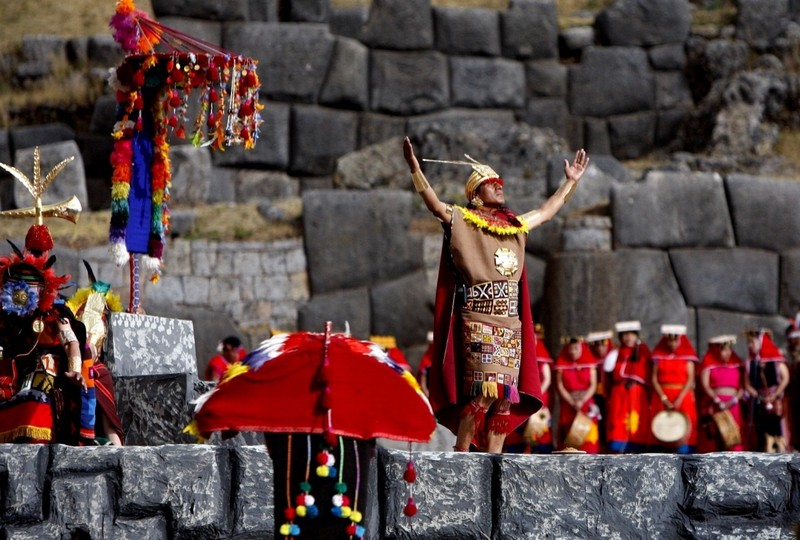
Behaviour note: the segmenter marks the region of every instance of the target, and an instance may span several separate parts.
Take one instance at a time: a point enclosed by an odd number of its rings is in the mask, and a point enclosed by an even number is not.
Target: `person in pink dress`
[[[741,402],[744,392],[744,363],[733,350],[736,339],[735,335],[721,335],[710,338],[708,342],[708,349],[703,358],[699,374],[700,416],[698,434],[698,452],[731,451],[740,451],[744,449],[741,438],[742,417]],[[728,411],[735,424],[721,427],[713,416],[723,411]],[[736,439],[735,434],[738,434],[738,443]]]
[[[579,337],[567,337],[562,340],[564,344],[554,366],[557,393],[560,401],[560,409],[558,427],[559,449],[570,447],[589,453],[599,453],[599,431],[600,411],[594,400],[597,383],[597,362],[583,339]],[[588,430],[574,441],[568,436],[579,411],[583,414],[582,422],[590,422]]]
[[[697,443],[697,409],[695,397],[695,367],[698,361],[698,356],[687,336],[685,325],[669,324],[661,326],[662,338],[653,350],[651,357],[652,361],[651,383],[653,388],[650,411],[653,417],[660,412],[666,410],[675,410],[685,415],[688,421],[688,431],[684,437],[674,443],[665,444],[654,435],[651,443],[653,449],[673,451],[680,454],[694,453]]]

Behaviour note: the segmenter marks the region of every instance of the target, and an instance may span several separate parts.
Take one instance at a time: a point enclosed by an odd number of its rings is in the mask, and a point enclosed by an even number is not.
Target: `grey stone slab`
[[[202,148],[191,145],[180,145],[170,147],[169,155],[172,174],[170,192],[170,203],[175,204],[181,204],[191,206],[207,202],[212,187],[211,164],[211,154],[209,148]]]
[[[4,444],[0,446],[0,473],[4,478],[4,485],[2,489],[2,508],[0,514],[0,522],[9,523],[25,523],[41,521],[44,517],[43,513],[45,497],[45,473],[47,469],[50,451],[50,447],[43,445],[25,445]]]
[[[684,42],[689,35],[691,22],[691,3],[687,0],[624,0],[615,3],[601,12],[596,18],[596,25],[598,37],[603,44],[617,46],[650,46]]]
[[[329,25],[331,33],[340,36],[360,40],[361,42],[363,35],[363,29],[369,15],[369,6],[358,5],[350,7],[334,7],[330,16]]]
[[[38,523],[29,525],[11,526],[5,527],[3,531],[7,540],[40,540],[44,538],[60,538],[62,533],[61,528],[54,524],[50,523]]]
[[[89,37],[87,44],[87,57],[89,66],[110,69],[115,67],[123,60],[125,55],[121,47],[111,34],[98,34]]]
[[[653,171],[646,176],[644,183],[628,184],[619,184],[612,187],[611,198],[615,245],[633,247],[730,247],[734,245],[733,228],[721,177],[714,173],[677,173]]]
[[[561,30],[559,37],[560,58],[580,58],[583,50],[595,44],[596,40],[596,32],[592,26],[576,26]]]
[[[533,126],[541,128],[549,128],[556,134],[565,140],[569,137],[571,125],[571,120],[566,102],[563,97],[556,97],[552,98],[535,98],[529,99],[524,110],[517,112],[517,118]]]
[[[64,477],[72,475],[98,475],[98,473],[110,473],[113,477],[119,470],[119,461],[124,448],[117,446],[99,446],[95,448],[78,447],[59,444],[51,447],[52,452],[49,467],[49,471],[53,477]]]
[[[612,241],[611,222],[610,218],[603,216],[588,216],[574,219],[567,218],[562,234],[563,247],[564,251],[593,250],[599,250],[610,251],[612,248]]]
[[[231,451],[231,460],[234,465],[234,471],[232,479],[234,488],[232,495],[234,514],[233,534],[272,534],[273,524],[273,515],[276,503],[273,490],[273,469],[271,460],[264,444],[257,446],[239,447]]]
[[[74,195],[79,199],[82,208],[89,208],[85,174],[82,156],[77,144],[74,140],[46,144],[39,146],[40,154],[40,168],[43,179],[58,163],[73,156],[75,158],[65,166],[42,196],[42,203],[49,204],[65,201]],[[15,153],[14,166],[32,181],[35,177],[34,166],[34,148],[17,149]],[[14,193],[15,204],[19,208],[32,207],[34,203],[31,195],[21,182],[15,180]]]
[[[176,16],[163,16],[158,19],[160,23],[180,31],[186,34],[220,47],[222,43],[223,26],[223,22],[201,18],[194,18],[186,16],[180,16],[183,14],[176,14]]]
[[[555,59],[527,61],[525,64],[526,72],[526,87],[528,96],[553,97],[563,97],[567,95],[568,68]]]
[[[277,0],[248,0],[248,13],[250,21],[274,22],[279,21]]]
[[[789,18],[789,0],[737,0],[736,36],[757,49],[763,50],[774,44],[777,38],[785,32]]]
[[[108,362],[110,371],[117,377],[144,375],[183,374],[196,374],[196,368],[194,344],[194,335],[191,321],[126,313],[112,313],[109,319],[108,352]]]
[[[12,164],[11,159],[12,158],[11,153],[10,137],[8,129],[0,129],[0,163],[11,165]],[[6,174],[4,170],[3,175],[5,176]]]
[[[408,189],[412,186],[407,164],[402,155],[402,138],[398,136],[348,154],[337,160],[336,169],[333,179],[335,186],[350,189],[370,189],[380,187],[387,187],[395,189]]]
[[[687,57],[683,43],[672,43],[670,44],[660,45],[654,46],[648,49],[648,54],[651,63],[656,70],[683,70],[687,64]]]
[[[50,63],[60,61],[66,59],[66,39],[60,36],[42,33],[23,36],[20,51],[21,56],[24,60],[32,62],[41,62]]]
[[[524,59],[558,58],[558,25],[556,4],[555,0],[516,0],[509,5],[507,10],[501,13],[501,34],[503,54],[508,57]]]
[[[291,119],[290,144],[291,149],[290,168],[292,174],[301,175],[305,174],[316,175],[330,174],[334,172],[337,159],[356,149],[358,133],[358,116],[357,112],[312,106],[294,105],[292,111]],[[330,133],[335,133],[336,137],[331,137]]]
[[[259,61],[258,68],[259,77],[262,82],[261,94],[270,99],[306,103],[315,102],[328,69],[334,44],[334,37],[329,31],[327,25],[314,23],[278,23],[252,22],[250,23],[231,23],[225,26],[223,34],[223,46],[227,49],[255,58]]]
[[[201,535],[224,535],[230,531],[230,517],[227,511],[230,477],[228,450],[217,447],[197,445],[168,445],[159,447],[129,447],[123,455],[121,463],[124,472],[119,487],[119,510],[121,514],[136,514],[140,512],[167,509],[172,520],[173,531],[176,536]]]
[[[51,483],[50,502],[51,519],[65,528],[81,529],[89,533],[93,537],[104,537],[105,531],[112,530],[114,518],[114,480],[111,474],[101,474],[61,477],[53,479]]]
[[[493,9],[449,7],[433,7],[435,30],[435,45],[437,50],[451,55],[499,56],[501,51],[499,12]]]
[[[673,529],[674,514],[679,514],[679,507],[670,503],[682,493],[680,478],[680,459],[676,457],[637,456],[631,459],[620,460],[615,457],[580,455],[517,456],[501,459],[500,464],[501,495],[497,501],[499,538],[514,539],[550,537],[561,538],[627,538],[668,535]]]
[[[791,475],[784,474],[795,459],[792,454],[714,453],[699,459],[685,459],[683,472],[686,476],[685,511],[691,516],[714,516],[709,521],[720,522],[727,516],[747,517],[760,520],[782,521],[793,505]]]
[[[584,51],[581,63],[569,69],[569,101],[571,111],[574,115],[604,117],[653,109],[656,97],[655,90],[655,78],[645,51],[637,47],[590,47]]]
[[[538,304],[543,298],[545,286],[545,279],[547,263],[544,259],[526,253],[525,258],[526,270],[530,299],[532,307]]]
[[[433,19],[430,0],[372,0],[368,19],[363,29],[362,39],[370,48],[406,50],[411,49],[429,49],[433,47],[434,40],[433,33]]]
[[[368,64],[369,50],[362,44],[354,39],[337,37],[329,70],[321,91],[319,99],[320,104],[335,107],[360,110],[367,108],[369,98],[368,87]]]
[[[608,205],[611,198],[612,188],[620,181],[601,168],[600,160],[596,163],[592,162],[593,156],[590,156],[590,163],[580,183],[573,193],[569,200],[563,208],[562,212],[567,215],[577,211],[582,208]],[[574,153],[559,153],[551,158],[548,169],[548,193],[553,195],[565,181],[564,160],[574,161]]]
[[[352,335],[360,339],[368,339],[371,333],[370,298],[368,288],[359,288],[320,294],[316,294],[304,305],[300,308],[298,316],[298,329],[315,332],[323,332],[326,321],[331,321],[335,328],[343,329],[348,325]]]
[[[761,250],[742,248],[733,249],[676,249],[670,251],[670,258],[688,305],[762,314],[776,313],[778,307],[778,287],[779,259],[777,254]],[[731,273],[730,268],[735,268],[736,272]]]
[[[409,454],[401,451],[381,449],[379,453],[379,466],[384,476],[380,496],[383,500],[394,502],[385,506],[383,535],[387,537],[430,539],[483,538],[492,536],[492,500],[491,491],[485,488],[490,485],[493,472],[493,458],[488,454],[461,454],[449,452],[425,452],[423,460],[420,454],[413,455],[418,478],[413,486],[413,497],[419,511],[410,521],[402,513],[407,494],[408,485],[403,479]]]
[[[608,117],[608,131],[612,154],[619,159],[634,159],[649,154],[655,147],[656,115],[652,110],[628,114]]]
[[[143,538],[147,538],[151,540],[167,540],[170,538],[169,531],[169,526],[166,517],[162,515],[148,517],[144,517],[140,519],[130,519],[123,517],[119,517],[115,520],[113,528],[109,536],[117,540],[139,540]]]
[[[520,62],[507,59],[471,57],[452,57],[450,61],[451,91],[451,105],[456,107],[495,108],[522,108],[525,103],[525,72],[524,65]]]
[[[673,71],[656,72],[656,106],[658,110],[678,108],[690,109],[693,105],[693,100],[691,90],[686,75],[681,71],[673,70]]]
[[[593,155],[602,154],[611,155],[611,144],[608,129],[608,123],[606,119],[600,118],[586,118],[584,122],[584,147],[588,154]]]
[[[800,183],[747,175],[731,174],[725,180],[737,242],[739,246],[768,249],[779,251],[797,246],[797,239],[800,234],[800,215],[794,209],[794,202],[800,198]]]
[[[291,0],[279,3],[280,15],[280,20],[288,22],[327,23],[330,17],[331,7],[329,0]]]
[[[681,130],[685,122],[690,117],[690,112],[685,109],[676,109],[670,110],[658,111],[657,115],[655,139],[655,144],[658,148],[667,146],[681,136]]]
[[[158,445],[178,443],[183,444],[195,442],[194,438],[183,433],[183,429],[189,424],[191,418],[189,401],[193,398],[193,382],[197,376],[182,375],[141,375],[133,377],[115,377],[115,390],[119,417],[125,430],[125,445]]]
[[[386,280],[397,278],[422,267],[421,243],[405,233],[410,222],[412,194],[408,191],[380,190],[369,192],[344,192],[340,190],[326,191],[306,192],[303,197],[304,217],[304,237],[307,248],[309,277],[313,293],[317,294],[342,289],[370,286]],[[336,227],[328,226],[333,221],[340,224]],[[340,220],[337,216],[348,216],[347,220]],[[368,236],[363,231],[371,231]]]
[[[370,109],[378,112],[407,115],[427,113],[449,107],[450,91],[446,56],[435,51],[405,52],[378,50],[372,50],[370,54]]]
[[[231,181],[234,192],[234,201],[245,203],[261,200],[280,200],[299,196],[299,181],[280,171],[269,171],[253,169],[243,169],[239,168],[233,173]]]
[[[395,336],[400,347],[405,347],[411,344],[424,341],[427,333],[433,325],[433,300],[428,293],[426,285],[426,277],[423,269],[395,280],[383,282],[371,288],[370,293],[370,303],[372,307],[372,333],[379,335],[391,335]]]

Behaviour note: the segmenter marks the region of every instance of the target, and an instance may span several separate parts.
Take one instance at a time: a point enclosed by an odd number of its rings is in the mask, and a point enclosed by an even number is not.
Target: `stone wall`
[[[368,538],[435,540],[463,538],[523,539],[544,538],[748,538],[793,539],[793,528],[800,520],[800,504],[797,499],[800,459],[795,455],[726,453],[681,457],[673,455],[603,456],[573,455],[534,456],[442,453],[438,452],[412,453],[418,474],[413,493],[420,512],[411,520],[402,515],[407,489],[402,477],[409,453],[381,448],[374,463],[365,518]],[[0,445],[0,535],[9,540],[31,540],[43,538],[133,539],[273,538],[273,467],[264,446],[171,445],[148,447],[78,447],[30,445]]]

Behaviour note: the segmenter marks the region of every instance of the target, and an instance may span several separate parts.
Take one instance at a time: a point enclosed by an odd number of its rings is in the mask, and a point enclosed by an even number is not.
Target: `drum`
[[[582,412],[578,411],[571,425],[564,442],[566,447],[579,448],[585,441],[592,427],[592,420]]]
[[[651,423],[651,429],[653,434],[658,441],[665,443],[675,443],[687,437],[690,431],[690,424],[688,418],[684,414],[679,411],[673,410],[663,410],[654,416]]]
[[[731,412],[726,409],[713,414],[713,418],[726,448],[730,448],[741,443],[741,436],[740,429]]]
[[[540,441],[544,434],[548,432],[550,427],[551,413],[547,407],[543,407],[538,411],[530,416],[525,426],[523,437],[526,442],[530,444],[535,444]]]

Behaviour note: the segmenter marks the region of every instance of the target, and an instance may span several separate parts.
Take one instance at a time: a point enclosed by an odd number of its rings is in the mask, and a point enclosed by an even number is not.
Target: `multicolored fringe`
[[[465,393],[470,396],[479,396],[493,398],[500,400],[505,399],[512,403],[519,403],[520,397],[518,389],[514,386],[487,381],[474,381],[466,384]]]

